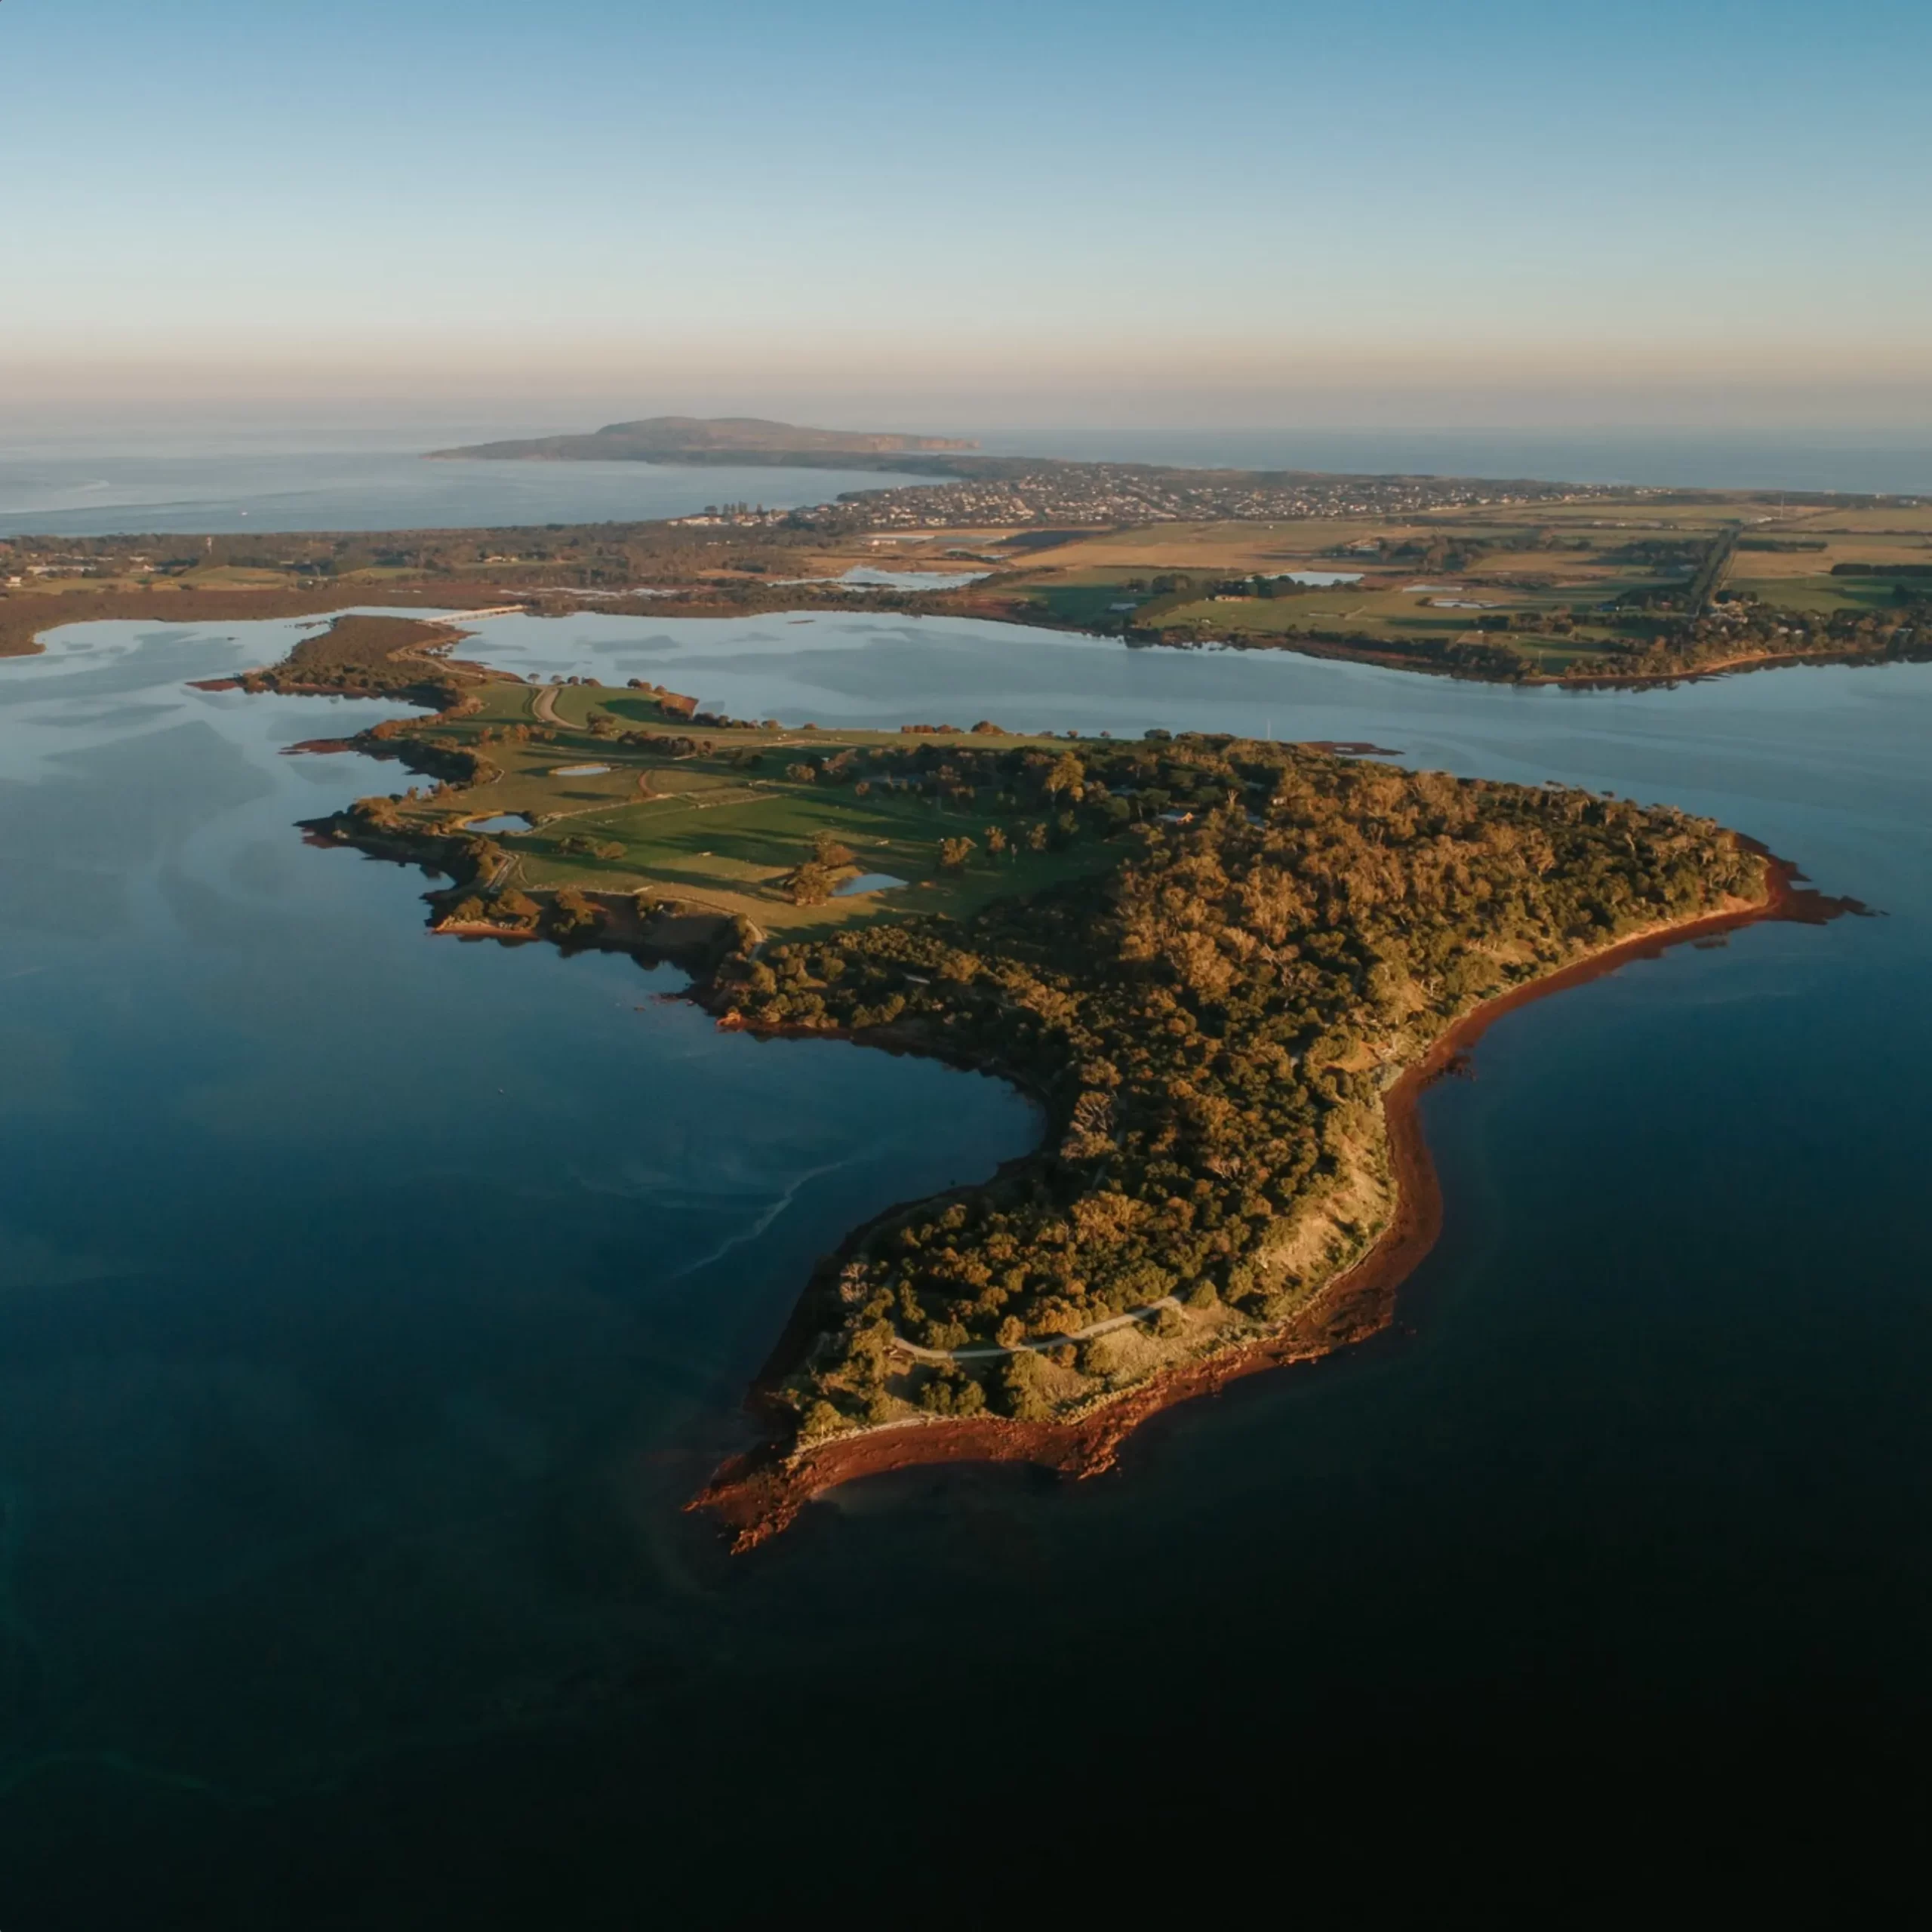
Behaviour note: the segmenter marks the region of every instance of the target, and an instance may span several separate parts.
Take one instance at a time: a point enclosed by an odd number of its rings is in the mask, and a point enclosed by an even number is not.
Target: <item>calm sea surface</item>
[[[167,449],[75,451],[63,446],[0,448],[0,536],[471,528],[656,519],[692,513],[721,502],[744,501],[778,509],[829,501],[845,491],[931,480],[888,472],[600,463],[426,460],[415,450],[175,452]]]
[[[1447,1236],[1408,1287],[1399,1329],[1349,1355],[1163,1417],[1106,1478],[1068,1487],[1017,1471],[918,1472],[838,1494],[769,1549],[735,1561],[681,1504],[743,1429],[734,1407],[815,1256],[879,1206],[982,1173],[1031,1143],[1029,1110],[995,1081],[842,1045],[725,1037],[629,961],[431,940],[413,873],[301,844],[293,822],[395,780],[394,768],[280,748],[374,721],[377,706],[189,691],[186,683],[278,655],[291,627],[80,626],[0,672],[0,1910],[7,1932],[158,1925],[391,1927],[715,1922],[840,1871],[901,1887],[996,1854],[984,1822],[1069,1842],[1201,1799],[1282,1832],[1341,1784],[1396,1826],[1493,1749],[1533,1780],[1718,1752],[1869,1767],[1931,1712],[1932,1234],[1923,1205],[1932,1079],[1932,667],[1794,669],[1642,694],[1512,691],[1280,656],[1148,652],[1013,628],[884,615],[723,622],[506,619],[480,626],[475,654],[514,668],[654,678],[736,713],[867,725],[921,720],[1136,732],[1155,723],[1377,742],[1418,764],[1676,801],[1752,832],[1884,917],[1747,930],[1717,949],[1682,949],[1509,1017],[1425,1107],[1449,1201]]]
[[[933,480],[909,475],[762,467],[732,469],[607,463],[426,462],[420,451],[501,435],[540,433],[553,423],[401,424],[364,411],[334,424],[256,425],[252,433],[35,435],[0,430],[0,536],[497,526],[664,518],[736,500],[781,508],[829,501],[845,491]],[[1825,435],[1624,430],[1081,430],[1033,428],[983,434],[987,453],[1222,466],[1555,479],[1581,482],[1932,494],[1932,440],[1923,430]]]
[[[1887,429],[1721,429],[1620,426],[1437,429],[1063,429],[1044,439],[1036,429],[986,435],[987,449],[1017,453],[1040,451],[1074,459],[1156,461],[1186,466],[1308,469],[1352,473],[1401,473],[1696,488],[1742,488],[1865,493],[1932,494],[1932,435],[1922,422]]]

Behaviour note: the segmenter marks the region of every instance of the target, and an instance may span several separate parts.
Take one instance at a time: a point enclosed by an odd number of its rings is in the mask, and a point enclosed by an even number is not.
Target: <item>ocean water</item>
[[[1039,451],[1084,460],[1139,460],[1193,466],[1549,480],[1598,484],[1932,495],[1932,429],[1921,422],[1884,429],[1716,429],[1694,425],[1681,429],[1607,423],[1592,426],[1521,428],[1266,428],[1211,429],[1060,429],[1045,437],[1038,429],[1014,429],[985,435],[986,449],[1015,454]]]
[[[57,435],[0,429],[0,536],[460,528],[665,518],[737,500],[781,508],[829,501],[845,491],[934,480],[909,474],[765,468],[697,468],[628,463],[424,461],[421,451],[501,435],[540,434],[546,423],[412,423],[352,414],[332,426],[309,421],[214,430]],[[1908,428],[1890,432],[1750,433],[1604,429],[1512,431],[1347,429],[1097,430],[1034,426],[982,433],[987,453],[1220,466],[1538,478],[1581,482],[1932,494],[1932,435]]]
[[[888,472],[657,465],[627,462],[562,463],[425,460],[417,450],[269,449],[75,448],[62,445],[0,445],[0,536],[446,528],[651,520],[691,514],[721,502],[743,501],[780,509],[832,500],[844,492],[928,479]]]
[[[1909,1763],[1931,1700],[1932,1412],[1932,1232],[1921,1208],[1932,1074],[1932,666],[1798,669],[1643,693],[1514,691],[1263,654],[1164,653],[990,624],[866,614],[709,623],[591,617],[486,621],[475,654],[517,669],[655,678],[736,713],[852,724],[936,719],[1131,733],[1155,723],[1377,743],[1417,764],[1670,800],[1720,816],[1883,914],[1684,948],[1507,1017],[1424,1104],[1448,1218],[1391,1332],[1352,1352],[1168,1414],[1133,1439],[1115,1474],[1075,1486],[1008,1469],[913,1472],[838,1492],[767,1549],[736,1560],[681,1504],[746,1428],[736,1404],[814,1257],[877,1206],[981,1172],[1031,1142],[1029,1112],[998,1082],[839,1044],[722,1036],[631,962],[429,938],[413,873],[301,843],[293,822],[396,780],[393,768],[281,751],[383,715],[374,705],[189,691],[186,683],[274,655],[288,627],[75,627],[45,657],[0,666],[0,1921],[15,1928],[736,1922],[807,1893],[922,1897],[952,1873],[989,1909],[1026,1856],[1133,1829],[1152,1857],[1208,1819],[1280,1859],[1327,1855],[1324,1804],[1340,1797],[1401,1840],[1463,1795],[1476,1811],[1604,1783],[1676,1804],[1746,1764],[1794,1801]]]

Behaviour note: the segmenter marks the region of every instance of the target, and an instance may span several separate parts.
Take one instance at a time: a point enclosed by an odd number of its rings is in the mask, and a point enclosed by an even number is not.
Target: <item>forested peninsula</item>
[[[1189,822],[1131,827],[1117,869],[1023,900],[998,901],[968,922],[882,924],[724,959],[702,995],[727,1023],[764,1032],[832,1029],[1010,1073],[1042,1100],[1049,1124],[1041,1152],[989,1186],[883,1218],[820,1272],[763,1392],[778,1446],[721,1481],[712,1499],[752,1540],[782,1523],[817,1484],[875,1465],[922,1460],[916,1432],[937,1425],[934,1453],[1017,1453],[1092,1468],[1147,1408],[1220,1379],[1237,1358],[1318,1354],[1386,1320],[1388,1300],[1337,1294],[1392,1235],[1433,1235],[1401,1223],[1404,1192],[1389,1117],[1391,1094],[1472,1011],[1635,940],[1736,923],[1770,909],[1778,881],[1767,858],[1706,820],[1568,791],[1461,781],[1241,741],[1189,739],[1154,750],[1084,755],[1060,774],[1068,797],[1158,781],[1196,801]],[[948,1418],[978,1424],[949,1439]]]
[[[1817,912],[1777,861],[1706,818],[1569,789],[1466,780],[1263,740],[1155,731],[1135,742],[1016,736],[992,724],[823,733],[709,716],[656,688],[526,685],[449,659],[450,633],[429,625],[349,619],[243,683],[256,688],[387,690],[441,706],[436,716],[380,724],[355,741],[432,779],[400,797],[371,797],[309,827],[310,837],[432,869],[432,924],[463,936],[608,947],[681,962],[719,1025],[758,1034],[824,1033],[998,1073],[1032,1095],[1044,1117],[1043,1144],[986,1183],[881,1215],[819,1267],[755,1395],[767,1440],[705,1495],[748,1543],[783,1524],[808,1496],[855,1474],[936,1458],[1025,1457],[1081,1470],[1104,1466],[1123,1433],[1149,1411],[1265,1361],[1322,1353],[1386,1320],[1389,1290],[1432,1238],[1432,1183],[1413,1117],[1420,1083],[1499,1006],[1614,963],[1632,949],[1771,916]]]

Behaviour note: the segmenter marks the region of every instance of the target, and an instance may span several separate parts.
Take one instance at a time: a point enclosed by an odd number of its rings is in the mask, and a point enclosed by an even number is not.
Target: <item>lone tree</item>
[[[1084,795],[1086,774],[1084,767],[1078,756],[1070,752],[1063,753],[1054,763],[1045,779],[1045,789],[1050,798],[1057,799],[1063,796],[1078,801]]]
[[[953,837],[942,840],[939,848],[939,860],[942,869],[952,872],[961,872],[964,869],[975,847],[974,840],[964,837]]]
[[[785,884],[792,903],[798,905],[814,905],[823,903],[832,896],[834,882],[832,872],[815,859],[808,860],[794,869]]]

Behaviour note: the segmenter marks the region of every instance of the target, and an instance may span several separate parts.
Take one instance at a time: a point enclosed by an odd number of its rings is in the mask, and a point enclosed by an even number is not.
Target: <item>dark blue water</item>
[[[1334,1800],[1404,1835],[1423,1817],[1599,1783],[1677,1804],[1748,1764],[1791,1801],[1903,1762],[1932,1697],[1922,1636],[1932,1605],[1932,1238],[1921,1204],[1932,1083],[1932,667],[1796,669],[1641,694],[1494,690],[1284,657],[1143,652],[1006,627],[864,617],[709,624],[578,617],[485,624],[476,654],[522,666],[650,675],[737,712],[833,722],[951,717],[1127,731],[1156,721],[1378,742],[1425,765],[1601,787],[1715,812],[1886,915],[1682,949],[1509,1017],[1426,1106],[1449,1220],[1389,1336],[1160,1420],[1109,1478],[1070,1489],[1014,1471],[921,1472],[841,1492],[772,1547],[735,1561],[679,1505],[738,1432],[734,1406],[814,1257],[875,1207],[991,1167],[1029,1140],[1027,1112],[995,1083],[838,1045],[721,1037],[629,962],[429,939],[411,874],[299,843],[291,824],[392,774],[278,748],[380,716],[374,707],[188,692],[183,681],[272,654],[272,626],[223,634],[89,626],[0,679],[0,1924],[37,1927],[629,1925],[884,1886],[907,1895],[1134,1817],[1186,1835],[1204,1807],[1289,1857]]]

